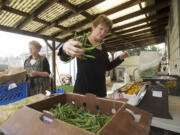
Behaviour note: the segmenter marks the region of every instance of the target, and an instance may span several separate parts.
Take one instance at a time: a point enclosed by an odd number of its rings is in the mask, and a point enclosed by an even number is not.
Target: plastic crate
[[[8,85],[0,85],[0,105],[4,105],[20,100],[27,97],[27,83],[25,82],[21,83],[16,83],[16,86],[18,86],[9,90],[8,89],[10,84]]]
[[[67,92],[63,89],[57,88],[56,91],[56,93],[64,93]]]

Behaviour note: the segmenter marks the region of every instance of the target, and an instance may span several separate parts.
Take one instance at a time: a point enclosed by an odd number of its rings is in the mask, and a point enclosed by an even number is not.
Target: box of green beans
[[[133,106],[124,103],[120,101],[112,100],[104,98],[99,98],[92,94],[83,95],[71,93],[65,93],[61,94],[55,95],[46,99],[27,106],[19,110],[0,127],[1,130],[5,133],[9,131],[16,133],[19,135],[148,135],[150,128],[152,116],[151,114]]]

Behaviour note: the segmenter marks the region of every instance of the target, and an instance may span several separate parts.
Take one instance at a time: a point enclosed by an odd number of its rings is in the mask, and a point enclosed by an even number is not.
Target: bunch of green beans
[[[84,33],[83,36],[78,37],[77,34],[77,32],[75,32],[73,40],[78,41],[82,43],[82,45],[81,50],[82,48],[85,52],[82,56],[82,58],[80,59],[85,60],[88,58],[92,58],[95,59],[95,57],[91,55],[86,54],[86,52],[90,52],[91,51],[97,47],[102,45],[103,42],[102,42],[98,44],[93,46],[93,45],[87,43],[88,39],[89,33]],[[74,57],[71,56],[67,62],[67,63],[71,61]],[[80,48],[79,45],[78,48]]]
[[[83,129],[87,130],[91,132],[97,133],[99,129],[100,130],[103,127],[105,123],[111,119],[112,115],[102,115],[99,113],[95,115],[90,113],[90,111],[85,111],[84,107],[82,107],[78,108],[76,105],[68,104],[63,105],[59,104],[54,108],[51,108],[50,111],[51,112],[55,115],[56,118],[66,122]]]

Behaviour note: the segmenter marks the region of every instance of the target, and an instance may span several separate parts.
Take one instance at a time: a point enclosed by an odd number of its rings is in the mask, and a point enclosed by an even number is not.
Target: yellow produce
[[[134,94],[138,92],[139,92],[139,91],[142,87],[143,86],[134,85],[136,86],[132,86],[126,93],[127,94],[131,94],[129,95]]]
[[[122,92],[129,90],[132,86],[132,84],[127,84],[120,89]]]

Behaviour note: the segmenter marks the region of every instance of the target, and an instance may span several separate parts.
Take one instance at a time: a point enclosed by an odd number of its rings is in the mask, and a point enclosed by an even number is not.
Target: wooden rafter
[[[16,29],[18,28],[12,28],[0,25],[0,30],[7,31],[5,32],[10,32],[23,35],[27,35],[30,36],[44,39],[49,40],[61,42],[61,40],[59,39],[48,36],[42,35],[27,31]]]
[[[147,40],[148,39],[144,40],[140,41],[142,42],[138,42],[136,43],[140,45],[134,46],[128,46],[125,44],[118,45],[120,44],[116,45],[118,46],[112,47],[108,46],[108,48],[106,45],[106,49],[110,51],[115,51],[120,50],[131,49],[140,47],[144,47],[149,45],[156,44],[164,42],[164,36],[163,38],[161,37],[157,38],[151,38]]]
[[[158,15],[154,15],[147,18],[142,19],[129,23],[116,27],[113,28],[112,31],[116,31],[120,29],[124,29],[132,26],[138,25],[144,23],[148,21],[148,22],[151,21],[149,22],[163,18],[168,16],[169,14],[166,10],[165,12],[157,14]]]
[[[123,4],[118,6],[106,11],[102,12],[101,14],[109,15],[119,11],[122,10],[126,9],[135,5],[144,1],[145,0],[132,0],[134,1],[129,1]],[[69,28],[70,31],[74,31],[78,28],[82,26],[84,24],[86,24],[90,22],[91,21],[87,19],[82,21],[81,21],[78,23],[74,25]],[[60,34],[62,34],[61,32]]]
[[[121,21],[124,21],[137,16],[142,15],[146,13],[150,12],[154,10],[158,10],[168,6],[169,5],[169,1],[167,0],[166,0],[162,2],[161,3],[150,6],[147,7],[142,10],[132,13],[129,14],[118,18],[113,20],[112,19],[113,23],[117,23]],[[86,23],[90,22],[88,20],[84,20],[80,22],[71,27],[70,30],[74,31],[75,30],[81,26],[85,23]],[[156,15],[156,18],[166,15],[166,13],[164,13],[159,16],[157,17]],[[70,36],[69,36],[64,39],[66,40],[70,38],[72,37]],[[112,10],[114,9],[110,9],[109,12]],[[153,17],[149,18],[152,19],[152,18]],[[127,6],[126,8],[128,8]],[[103,12],[102,14],[104,14]],[[146,22],[146,19],[145,20]]]
[[[161,34],[159,35],[154,35],[156,36],[153,35],[147,36],[143,38],[135,39],[132,41],[130,41],[126,43],[121,41],[122,42],[113,42],[109,44],[106,44],[105,47],[115,47],[121,45],[126,45],[131,43],[135,43],[147,40],[151,39],[162,38],[165,36]]]
[[[123,30],[119,32],[114,32],[118,35],[121,35],[127,33],[134,32],[132,31],[137,31],[142,29],[151,28],[159,26],[166,24],[167,24],[168,18],[164,18],[164,19],[159,20],[155,22],[149,23],[151,24],[146,24],[132,28],[131,29]]]
[[[140,35],[132,37],[131,36],[131,40],[141,39],[145,37],[149,37],[159,35],[165,35],[165,31],[159,31],[161,32],[157,31],[159,32],[153,32],[153,36],[151,33],[144,33]],[[105,44],[110,44],[114,42],[119,42],[120,43],[124,41],[120,38],[118,36],[116,39],[107,41],[106,40]],[[130,37],[129,36],[129,38],[130,38]]]
[[[27,24],[30,20],[35,20],[33,19],[37,20],[37,16],[40,14],[46,9],[52,5],[55,0],[48,0],[38,8],[30,15],[15,28],[19,28],[20,29]],[[49,23],[46,25],[51,25]],[[39,19],[38,22],[40,21]]]
[[[73,17],[77,14],[79,13],[77,12],[80,12],[84,10],[86,10],[104,1],[105,0],[95,0],[91,1],[83,5],[78,8],[78,10],[75,9],[74,9],[74,5],[72,10],[77,10],[76,11],[72,12],[71,9],[69,12],[62,16],[52,22],[53,23],[57,24],[55,25],[58,26],[59,22],[63,21],[69,18]],[[60,32],[57,32],[59,33],[55,33],[55,34],[51,36],[54,37],[55,37],[63,33]],[[69,29],[71,28],[65,28],[67,29],[62,32],[65,33],[71,32],[70,31]],[[39,30],[38,33],[39,33],[45,29],[46,27],[45,25],[45,27]],[[61,0],[58,1],[61,3],[64,1],[66,0],[61,1]],[[78,11],[80,9],[82,10]],[[70,6],[70,3],[69,4]],[[75,12],[77,13],[74,13]]]

